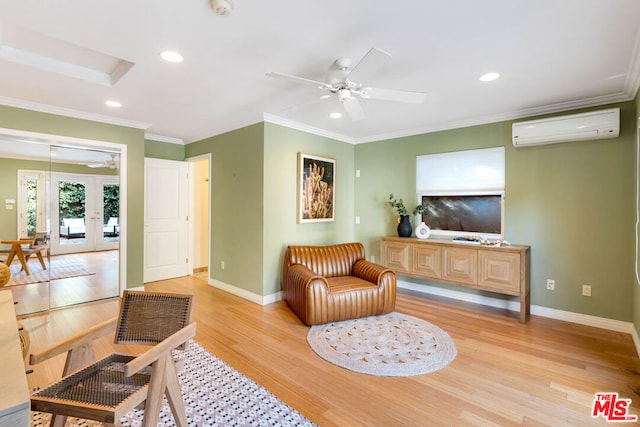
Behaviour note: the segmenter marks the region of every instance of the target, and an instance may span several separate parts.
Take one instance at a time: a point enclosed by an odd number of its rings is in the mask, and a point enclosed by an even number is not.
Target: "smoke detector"
[[[229,14],[233,8],[233,0],[210,0],[210,5],[213,10],[216,14],[224,16]]]

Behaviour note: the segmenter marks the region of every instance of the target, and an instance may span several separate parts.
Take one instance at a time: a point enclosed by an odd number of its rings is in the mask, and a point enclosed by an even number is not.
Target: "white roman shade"
[[[461,194],[499,192],[504,191],[505,183],[505,147],[500,147],[416,156],[416,193],[421,194]]]

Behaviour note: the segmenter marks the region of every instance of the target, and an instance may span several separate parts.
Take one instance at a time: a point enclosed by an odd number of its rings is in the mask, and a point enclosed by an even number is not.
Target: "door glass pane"
[[[103,217],[104,221],[103,230],[103,242],[117,242],[119,239],[119,231],[120,227],[119,222],[119,184],[103,184]]]
[[[27,213],[26,211],[27,219],[27,237],[32,237],[37,229],[37,207],[38,195],[37,180],[28,178],[25,183],[26,187],[26,194],[27,198],[26,203]]]
[[[61,181],[58,186],[59,200],[60,236],[60,245],[79,244],[84,244],[86,237],[86,186],[83,182]]]

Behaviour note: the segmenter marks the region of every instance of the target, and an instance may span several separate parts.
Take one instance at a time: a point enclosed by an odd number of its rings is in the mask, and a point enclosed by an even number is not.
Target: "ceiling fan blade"
[[[375,48],[369,49],[369,51],[351,71],[348,75],[346,79],[349,83],[359,83],[367,81],[376,72],[391,58],[390,54],[382,50]]]
[[[316,86],[321,89],[330,89],[330,86],[326,83],[318,81],[295,76],[277,72],[270,72],[266,74],[267,76],[277,78],[289,80],[304,84]]]
[[[361,120],[365,118],[365,113],[360,102],[357,98],[352,97],[345,99],[342,103],[345,110],[351,119],[353,121],[357,121]]]
[[[398,90],[378,88],[370,88],[369,87],[362,89],[361,94],[362,98],[392,101],[419,104],[423,103],[426,99],[427,94],[423,92],[409,91]]]

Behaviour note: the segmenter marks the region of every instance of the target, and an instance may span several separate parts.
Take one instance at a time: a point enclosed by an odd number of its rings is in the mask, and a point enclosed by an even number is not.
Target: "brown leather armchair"
[[[306,325],[312,325],[388,313],[394,310],[396,297],[396,276],[392,270],[370,262],[366,260],[364,246],[360,243],[348,243],[329,246],[289,246],[285,254],[283,269],[283,288],[285,300],[289,306]]]

